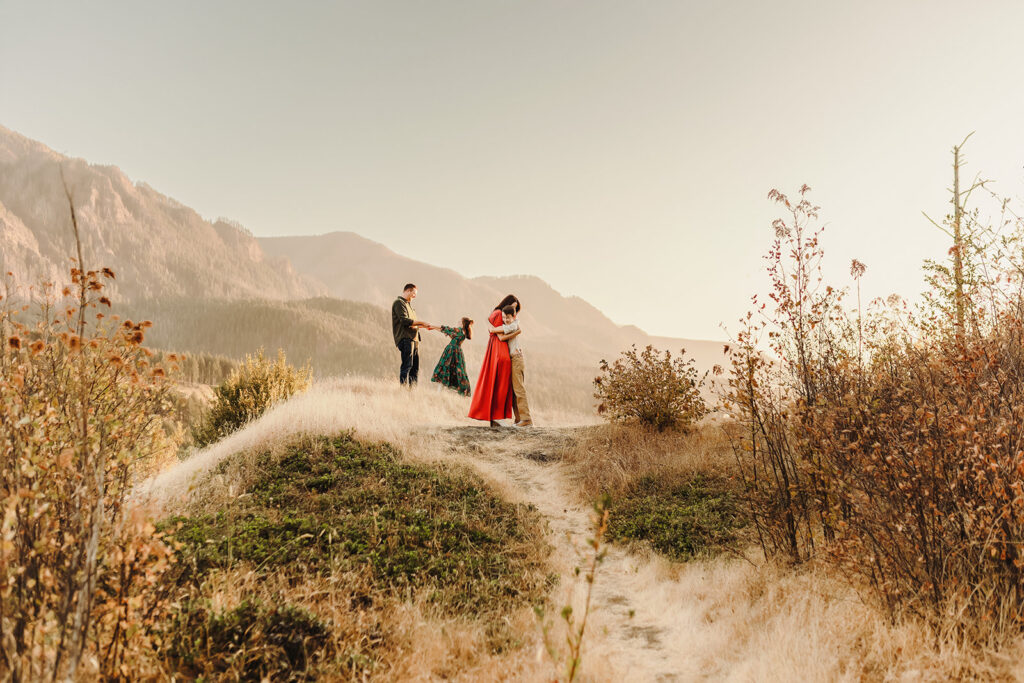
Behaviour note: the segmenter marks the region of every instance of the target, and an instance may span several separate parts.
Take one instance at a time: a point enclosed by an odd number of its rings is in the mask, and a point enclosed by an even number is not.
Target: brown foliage
[[[681,350],[679,356],[674,359],[669,351],[661,352],[648,345],[642,352],[634,345],[612,363],[603,360],[599,363],[602,375],[594,379],[596,390],[594,396],[600,403],[597,411],[611,420],[634,421],[661,430],[675,426],[686,427],[706,414],[707,409],[700,392],[704,380],[693,366],[694,360],[685,360],[685,350]]]
[[[69,679],[90,675],[115,678],[152,671],[157,662],[147,659],[152,625],[161,613],[157,582],[170,563],[170,550],[142,511],[131,506],[130,491],[138,476],[167,452],[160,419],[166,390],[162,368],[153,365],[149,353],[140,346],[146,325],[106,320],[96,310],[106,281],[113,278],[113,272],[80,269],[80,259],[70,273],[74,287],[58,294],[46,286],[33,324],[23,322],[27,308],[12,309],[9,289],[0,316],[0,492],[3,513],[0,546],[0,677],[16,680]]]
[[[960,334],[951,315],[913,319],[895,301],[852,323],[835,290],[820,284],[818,232],[809,230],[818,210],[803,198],[795,204],[776,191],[770,196],[788,209],[791,219],[775,223],[776,240],[769,254],[773,308],[749,314],[732,350],[732,369],[728,398],[745,431],[736,444],[749,504],[764,550],[798,561],[822,554],[874,591],[891,613],[910,611],[931,619],[947,618],[951,610],[958,614],[958,627],[978,636],[985,625],[1000,633],[1011,623],[1017,631],[1024,617],[1024,341],[1024,305],[1020,270],[977,248],[971,252],[973,287],[964,296],[973,334]],[[949,299],[956,292],[937,290],[931,301]],[[757,347],[767,333],[769,352]],[[1020,222],[1015,237],[999,244],[1019,243]],[[941,313],[951,306],[931,306]]]

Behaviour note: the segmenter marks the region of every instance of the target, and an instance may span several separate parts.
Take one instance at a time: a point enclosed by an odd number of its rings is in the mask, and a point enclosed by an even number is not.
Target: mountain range
[[[41,280],[63,283],[67,280],[68,258],[74,252],[72,226],[61,173],[73,199],[83,243],[83,256],[87,268],[111,267],[118,276],[111,289],[118,299],[127,300],[165,296],[286,299],[326,293],[295,272],[286,261],[269,259],[253,236],[241,226],[225,219],[207,221],[192,209],[142,183],[132,183],[118,167],[92,165],[83,160],[65,157],[42,144],[0,127],[0,266],[22,284],[35,284]]]
[[[686,350],[704,370],[722,359],[719,342],[653,338],[635,326],[618,326],[583,298],[561,295],[539,277],[527,276],[466,278],[455,271],[410,259],[353,232],[334,232],[324,235],[256,238],[240,224],[227,219],[207,220],[192,209],[140,182],[133,183],[118,167],[95,165],[60,154],[0,125],[0,271],[22,287],[45,281],[66,284],[73,239],[65,184],[73,200],[83,242],[83,257],[88,268],[110,267],[118,274],[110,293],[127,310],[157,321],[150,341],[179,351],[205,351],[236,356],[260,346],[292,346],[291,354],[310,357],[319,374],[346,373],[386,374],[395,354],[386,313],[404,283],[415,282],[421,290],[415,305],[419,316],[433,323],[454,325],[464,315],[482,322],[505,294],[515,293],[523,303],[524,340],[540,367],[559,377],[558,383],[577,385],[576,407],[587,404],[597,362],[634,344]],[[467,343],[467,354],[471,367],[483,352]],[[447,340],[440,338],[426,343],[429,351]],[[230,315],[234,332],[226,331],[222,322]]]

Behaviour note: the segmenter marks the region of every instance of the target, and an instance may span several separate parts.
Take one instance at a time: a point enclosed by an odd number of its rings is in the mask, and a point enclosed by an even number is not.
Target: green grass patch
[[[738,500],[725,479],[698,476],[686,480],[670,477],[647,476],[633,482],[624,493],[612,500],[607,537],[611,542],[646,542],[656,551],[676,561],[684,561],[697,557],[711,555],[739,541],[747,523]]]
[[[538,513],[531,507],[505,502],[488,490],[476,476],[466,471],[407,464],[386,444],[364,444],[347,435],[332,437],[307,438],[288,446],[282,458],[263,453],[256,461],[257,473],[245,493],[224,508],[205,514],[167,519],[162,524],[181,544],[182,582],[199,582],[208,571],[244,563],[260,572],[287,572],[300,577],[309,572],[369,571],[378,589],[404,592],[407,587],[432,589],[431,600],[453,613],[474,614],[487,611],[502,611],[543,600],[551,584],[543,566],[547,551],[540,530]]]

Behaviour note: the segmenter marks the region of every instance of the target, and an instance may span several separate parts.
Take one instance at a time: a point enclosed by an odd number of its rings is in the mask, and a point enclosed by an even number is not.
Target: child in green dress
[[[462,341],[472,338],[472,328],[474,321],[464,316],[461,321],[461,327],[440,326],[440,330],[452,339],[444,350],[434,370],[431,380],[456,391],[463,396],[468,396],[472,393],[465,365],[465,358],[461,347]]]

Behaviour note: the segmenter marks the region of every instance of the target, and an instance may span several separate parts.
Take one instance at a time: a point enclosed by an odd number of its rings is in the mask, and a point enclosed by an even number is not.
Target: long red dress
[[[511,380],[511,361],[507,343],[498,339],[497,335],[490,334],[489,342],[473,397],[469,417],[474,419],[486,421],[513,418],[513,394]],[[502,325],[502,311],[495,310],[487,320],[493,328]]]

